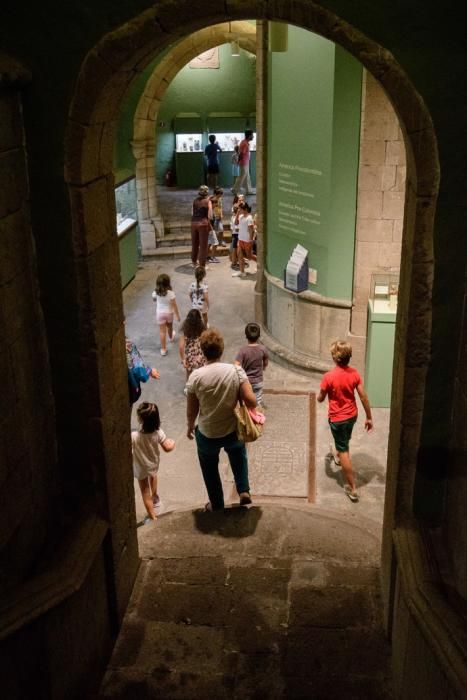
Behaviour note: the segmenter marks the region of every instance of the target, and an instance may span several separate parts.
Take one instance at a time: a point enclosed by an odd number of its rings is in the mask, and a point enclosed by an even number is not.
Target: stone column
[[[140,232],[142,252],[143,255],[153,254],[157,246],[157,240],[164,236],[164,225],[157,205],[155,173],[154,167],[156,146],[155,139],[139,139],[131,142],[132,149],[136,160],[135,168],[137,197],[138,219]]]
[[[351,340],[354,352],[352,361],[363,370],[364,365],[367,325],[367,309],[370,290],[371,275],[375,273],[399,272],[400,267],[402,232],[406,178],[406,168],[405,147],[397,116],[381,85],[369,72],[364,71],[363,84],[360,153],[358,185],[356,239],[352,316],[351,323]]]
[[[266,204],[267,190],[267,146],[266,142],[267,126],[267,106],[268,38],[268,21],[257,21],[256,29],[257,33],[256,38],[257,42],[256,57],[256,100],[257,152],[256,157],[257,179],[256,188],[257,216],[259,236],[257,242],[257,262],[258,266],[257,281],[255,289],[255,317],[257,322],[263,326],[267,324],[267,285],[264,273],[267,248],[267,208]]]

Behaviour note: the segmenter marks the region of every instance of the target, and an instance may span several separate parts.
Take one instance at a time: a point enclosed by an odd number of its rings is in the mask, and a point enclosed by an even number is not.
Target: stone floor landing
[[[145,698],[234,700],[238,699],[277,700],[305,698],[315,700],[382,700],[392,698],[388,687],[389,647],[381,628],[378,571],[380,545],[372,523],[353,525],[348,518],[308,506],[289,507],[267,503],[247,508],[235,507],[216,514],[194,511],[174,512],[160,518],[156,525],[144,528],[144,558],[124,624],[102,686],[101,698],[141,700]]]

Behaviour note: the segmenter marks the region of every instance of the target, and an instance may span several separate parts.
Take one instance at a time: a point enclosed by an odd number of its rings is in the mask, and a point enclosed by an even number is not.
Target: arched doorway
[[[146,84],[135,111],[132,147],[136,162],[135,166],[139,222],[143,254],[150,252],[156,248],[156,239],[164,237],[164,223],[157,202],[154,171],[148,164],[157,160],[157,122],[158,112],[166,91],[174,77],[187,63],[200,54],[214,47],[231,41],[234,36],[238,41],[240,47],[252,53],[256,53],[256,28],[249,22],[229,22],[200,30],[182,40],[162,58]]]
[[[431,318],[432,242],[433,222],[438,184],[438,167],[436,141],[428,112],[403,70],[389,53],[352,27],[321,8],[290,5],[273,19],[295,24],[331,39],[353,54],[382,84],[397,112],[404,135],[407,155],[407,188],[402,250],[402,259],[388,461],[388,476],[382,564],[386,601],[391,587],[392,549],[392,531],[395,523],[410,517],[416,458],[423,412],[424,382],[428,365]],[[91,251],[97,244],[104,244],[109,284],[104,289],[89,280],[90,266],[80,260],[83,297],[82,314],[83,336],[88,338],[95,352],[89,359],[89,373],[101,387],[100,368],[108,362],[118,343],[124,343],[119,327],[121,316],[116,258],[116,241],[112,239],[115,215],[113,199],[111,149],[114,125],[112,119],[125,92],[136,72],[156,54],[164,50],[181,34],[185,36],[203,26],[232,18],[227,14],[220,18],[218,8],[205,7],[194,20],[188,3],[180,2],[170,7],[170,17],[163,10],[150,10],[120,31],[108,34],[88,56],[82,68],[71,110],[65,161],[66,179],[70,190],[77,245]],[[111,473],[111,455],[107,444],[112,421],[107,412],[102,423],[103,456],[98,467],[103,473]],[[104,418],[102,406],[89,396],[87,421]],[[258,15],[258,7],[253,3],[242,7],[241,17],[256,17],[260,22],[267,18]],[[264,287],[258,286],[258,304],[261,309]],[[109,305],[115,312],[110,322],[106,321]],[[264,159],[259,168],[266,172],[267,164]],[[112,525],[118,531],[118,515]],[[98,208],[98,218],[92,211]]]

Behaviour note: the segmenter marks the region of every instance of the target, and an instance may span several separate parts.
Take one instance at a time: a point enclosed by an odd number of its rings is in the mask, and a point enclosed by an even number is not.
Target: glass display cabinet
[[[240,132],[235,132],[231,133],[223,133],[217,134],[217,141],[220,147],[224,151],[229,151],[233,152],[235,147],[239,145],[240,141],[244,138],[244,134]]]
[[[136,224],[137,220],[137,208],[136,185],[136,179],[132,178],[116,186],[115,191],[116,214],[117,220],[117,231],[120,236],[130,227]]]
[[[395,313],[397,309],[397,304],[399,284],[399,275],[396,273],[376,273],[371,276],[370,293],[369,299],[373,302],[373,311],[377,313]]]
[[[202,143],[202,133],[176,133],[176,150],[178,153],[197,152],[204,151]]]

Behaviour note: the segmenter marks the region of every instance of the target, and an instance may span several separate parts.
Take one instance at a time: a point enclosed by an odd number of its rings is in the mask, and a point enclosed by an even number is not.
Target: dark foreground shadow
[[[377,458],[370,454],[362,452],[355,452],[353,455],[351,452],[352,463],[358,487],[364,486],[370,483],[374,483],[384,485],[386,478],[386,467],[379,462]]]
[[[262,509],[259,507],[247,507],[237,506],[220,511],[210,512],[199,510],[193,512],[194,523],[197,529],[204,534],[216,534],[226,538],[239,538],[252,536],[255,532],[258,524],[262,516]]]
[[[180,265],[175,268],[175,272],[192,276],[194,271],[190,261],[184,263]]]
[[[364,487],[370,483],[374,483],[383,485],[385,482],[385,468],[376,458],[369,454],[359,452],[351,453],[351,459],[357,488]],[[333,479],[342,489],[344,485],[344,480],[341,468],[335,464],[332,454],[328,453],[325,458],[325,473],[328,478]]]
[[[334,479],[339,486],[343,489],[344,483],[341,467],[335,464],[332,454],[328,453],[325,458],[325,473],[328,478]]]

